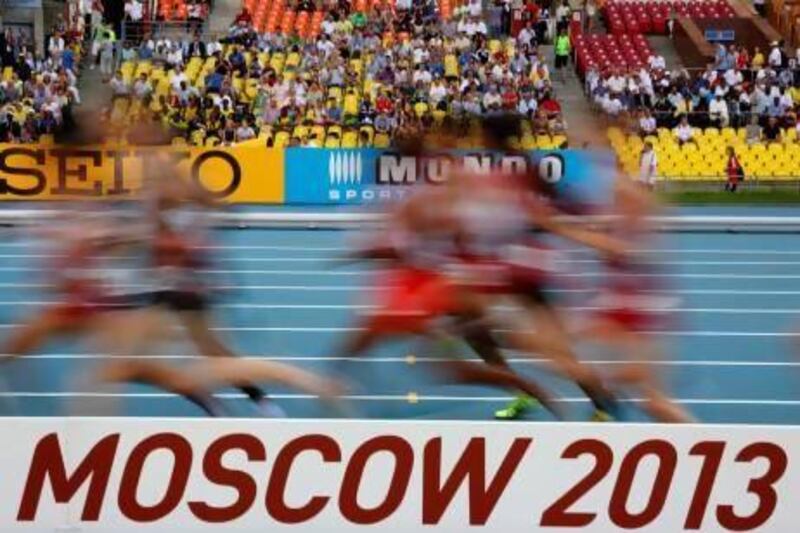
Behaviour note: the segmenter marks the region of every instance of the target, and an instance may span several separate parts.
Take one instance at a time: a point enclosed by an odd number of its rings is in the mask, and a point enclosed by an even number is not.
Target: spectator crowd
[[[27,143],[39,141],[43,135],[55,135],[64,123],[70,121],[73,106],[80,104],[80,95],[77,87],[78,65],[82,54],[83,26],[59,16],[47,36],[43,54],[36,53],[31,35],[19,29],[6,28],[0,36],[0,61],[2,65],[0,84],[0,142]]]
[[[690,72],[685,69],[668,69],[662,56],[651,56],[648,67],[633,71],[617,69],[602,73],[593,68],[587,73],[586,82],[587,90],[594,103],[608,115],[621,118],[642,135],[651,135],[659,128],[674,128],[679,141],[686,142],[690,139],[692,128],[742,128],[756,123],[766,134],[765,140],[775,140],[774,132],[783,128],[795,128],[800,107],[800,48],[794,57],[787,55],[781,43],[775,42],[766,53],[755,47],[752,54],[745,47],[734,44],[728,46],[718,45],[714,62],[704,70]]]
[[[253,28],[251,14],[243,9],[224,39],[205,41],[198,36],[186,41],[144,38],[140,43],[126,46],[122,52],[122,66],[110,81],[115,96],[109,119],[116,126],[158,119],[175,134],[195,144],[235,143],[261,136],[271,145],[346,146],[385,144],[396,135],[416,135],[448,117],[467,126],[469,116],[515,111],[527,116],[528,141],[539,136],[555,136],[557,144],[565,142],[565,124],[553,93],[548,66],[539,52],[537,31],[525,30],[515,38],[491,35],[479,3],[443,21],[431,0],[397,0],[394,10],[378,7],[363,12],[352,9],[346,0],[337,0],[321,6],[326,12],[318,35],[304,40],[290,32],[258,33]],[[311,2],[300,0],[298,9],[321,9]]]

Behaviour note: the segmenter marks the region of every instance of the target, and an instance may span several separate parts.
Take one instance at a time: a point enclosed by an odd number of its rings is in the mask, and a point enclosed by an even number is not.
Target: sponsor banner
[[[438,184],[446,180],[451,166],[456,161],[460,161],[471,171],[488,174],[494,170],[510,170],[535,165],[542,176],[555,185],[560,194],[585,204],[605,204],[609,202],[616,168],[613,153],[605,151],[562,150],[549,152],[542,151],[513,156],[483,151],[452,151],[424,157],[404,156],[389,150],[367,149],[327,149],[289,148],[285,155],[286,204],[364,204],[402,199],[417,184]]]
[[[75,419],[4,419],[7,435],[0,453],[0,528],[4,533],[57,531],[126,532],[298,531],[320,533],[363,531],[367,527],[390,533],[425,531],[460,533],[474,529],[500,533],[533,531],[574,532],[646,531],[655,533],[746,531],[785,533],[798,530],[796,499],[800,475],[800,427],[622,425],[369,421],[331,421]]]
[[[153,148],[103,146],[74,148],[57,146],[19,145],[0,144],[0,200],[124,199],[136,193],[141,187],[143,177],[156,171],[147,165],[153,162]],[[277,149],[255,148],[185,148],[169,147],[164,149],[170,152],[177,174],[197,181],[222,201],[233,203],[281,203],[283,199],[283,152]]]

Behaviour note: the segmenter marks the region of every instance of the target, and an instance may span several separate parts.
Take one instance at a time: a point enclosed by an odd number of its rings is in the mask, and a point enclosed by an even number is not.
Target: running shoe
[[[617,421],[615,417],[606,411],[597,409],[594,412],[590,420],[593,422],[597,422],[604,423]]]
[[[540,406],[539,402],[530,396],[522,395],[515,399],[505,408],[495,412],[495,418],[499,420],[515,420],[530,410]]]

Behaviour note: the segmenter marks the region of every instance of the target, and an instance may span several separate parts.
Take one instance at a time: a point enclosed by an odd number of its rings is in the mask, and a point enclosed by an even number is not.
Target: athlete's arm
[[[578,226],[558,222],[556,218],[557,211],[539,201],[527,202],[529,216],[532,223],[546,231],[576,242],[605,253],[618,256],[626,254],[627,248],[623,242],[602,233],[585,229]]]

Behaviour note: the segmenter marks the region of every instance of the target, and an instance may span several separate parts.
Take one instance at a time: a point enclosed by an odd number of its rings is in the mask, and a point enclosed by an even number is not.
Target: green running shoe
[[[499,410],[495,412],[495,418],[499,420],[515,420],[528,411],[539,406],[539,402],[535,399],[529,396],[522,395],[513,400],[506,408]]]
[[[597,409],[599,410],[595,410],[591,418],[591,421],[594,422],[607,423],[617,421],[612,415],[605,411]]]

